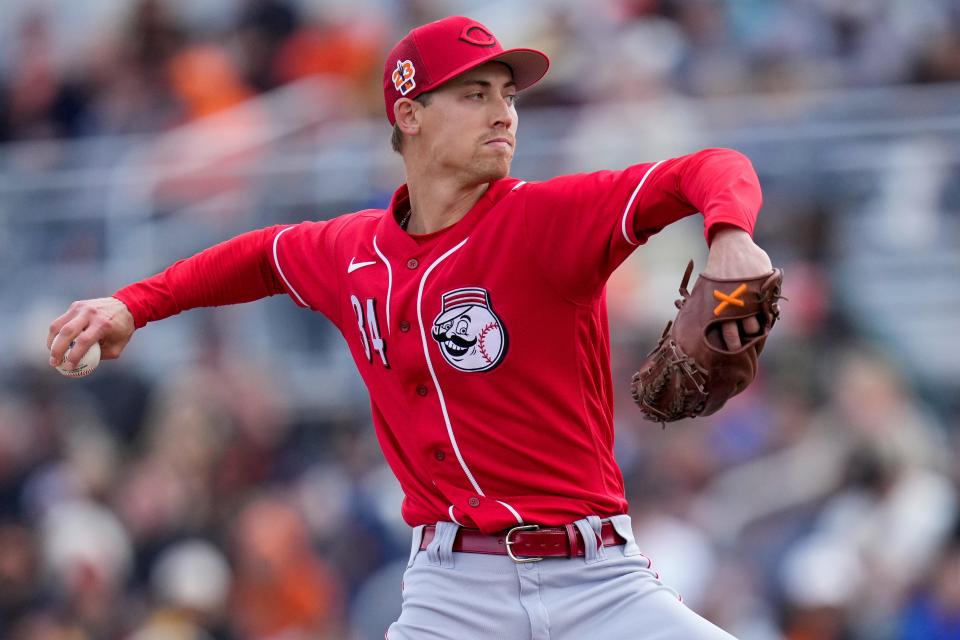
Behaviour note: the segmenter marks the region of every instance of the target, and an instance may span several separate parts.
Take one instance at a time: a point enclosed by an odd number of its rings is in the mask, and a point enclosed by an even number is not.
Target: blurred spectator
[[[11,630],[8,625],[36,605],[35,598],[38,590],[39,574],[39,557],[33,532],[25,526],[17,522],[0,520],[0,636],[7,637]]]
[[[314,22],[306,25],[290,37],[278,50],[272,65],[272,76],[279,84],[291,82],[311,76],[324,75],[342,79],[343,93],[342,99],[373,115],[380,112],[369,108],[374,105],[381,106],[374,96],[383,92],[379,88],[383,64],[383,44],[386,40],[385,31],[373,16],[361,16],[360,19],[337,23]]]
[[[854,637],[851,632],[848,611],[865,587],[865,573],[854,549],[832,538],[820,535],[814,536],[795,546],[785,558],[781,576],[786,603],[784,625],[785,639],[790,640],[841,640]]]
[[[947,546],[932,567],[917,593],[906,605],[901,612],[900,636],[901,640],[918,640],[960,638],[960,527],[958,527],[951,544]]]
[[[93,86],[89,133],[112,134],[140,133],[162,130],[172,125],[178,118],[179,108],[169,88],[168,64],[184,44],[186,40],[181,27],[162,0],[138,0],[129,10],[123,29],[117,36],[92,43],[87,71]]]
[[[945,82],[960,79],[954,53],[960,48],[960,14],[948,1],[915,6],[895,0],[878,2],[714,0],[609,0],[589,9],[576,3],[530,3],[526,8],[512,8],[511,33],[521,31],[553,53],[554,71],[546,86],[529,96],[534,103],[567,103],[589,98],[665,96],[673,92],[708,95],[904,82]],[[294,0],[249,0],[232,8],[233,22],[210,20],[210,13],[190,12],[164,0],[138,0],[129,10],[121,38],[96,40],[94,32],[80,49],[85,55],[67,67],[58,62],[47,17],[38,9],[13,15],[21,26],[4,94],[0,94],[0,114],[6,114],[0,136],[10,139],[166,129],[177,116],[177,94],[184,94],[183,80],[170,77],[167,65],[197,41],[220,41],[236,58],[236,79],[225,89],[222,70],[213,74],[210,88],[221,104],[241,86],[258,94],[307,76],[332,75],[346,79],[344,97],[355,104],[354,113],[380,113],[379,74],[385,45],[400,31],[447,14],[477,9],[469,3],[406,2],[394,8],[374,2],[336,3],[321,8]],[[198,110],[196,90],[189,91],[192,113],[207,113],[219,102],[208,95]],[[205,15],[211,23],[208,33],[196,19]]]
[[[850,463],[857,456],[867,455],[895,478],[912,478],[913,472],[941,474],[946,470],[942,434],[912,397],[890,363],[873,355],[855,352],[829,366],[836,372],[837,380],[830,388],[832,402],[808,424],[798,425],[803,431],[791,435],[791,442],[769,455],[733,469],[718,477],[704,496],[704,520],[725,536],[737,537],[748,524],[769,514],[825,497],[842,486]],[[737,498],[750,489],[755,498],[748,504]]]
[[[246,87],[224,48],[210,44],[187,46],[170,57],[169,74],[173,91],[185,109],[185,120],[190,121],[207,117],[244,102],[253,96],[253,92]]]
[[[153,614],[143,626],[133,634],[131,640],[208,640],[215,638],[208,631],[218,629],[225,616],[231,580],[230,572],[226,559],[220,551],[210,543],[198,540],[186,540],[169,547],[156,561],[151,578],[152,588],[157,605]]]
[[[303,640],[340,637],[339,623],[342,618],[342,603],[335,577],[322,559],[311,549],[308,532],[303,517],[280,496],[268,494],[255,499],[241,511],[235,524],[233,558],[236,574],[231,606],[231,623],[240,637],[253,640],[280,637]]]
[[[60,610],[92,637],[103,637],[119,626],[126,611],[114,605],[122,592],[131,565],[133,549],[128,535],[114,514],[102,506],[85,500],[73,500],[59,503],[50,507],[40,526],[40,542],[46,579],[54,586],[53,595]]]
[[[15,51],[16,58],[9,66],[12,71],[5,97],[0,95],[3,104],[0,108],[0,114],[6,115],[6,122],[0,125],[0,142],[6,138],[19,139],[36,139],[53,138],[77,135],[81,130],[81,125],[86,99],[84,88],[62,78],[56,64],[50,25],[46,13],[41,9],[35,9],[24,15],[20,24]]]
[[[300,27],[301,19],[296,4],[287,0],[245,0],[235,31],[236,49],[244,58],[244,76],[251,85],[260,91],[273,89],[283,81],[274,71],[275,61],[279,51],[294,35]]]
[[[25,400],[9,393],[5,393],[0,396],[0,517],[11,515],[19,515],[24,477],[30,470],[42,460],[43,454],[39,434],[40,425],[36,414]]]
[[[917,82],[955,82],[960,81],[960,40],[960,25],[954,24],[949,32],[937,35],[924,43],[919,55],[916,59],[913,71],[913,79]]]

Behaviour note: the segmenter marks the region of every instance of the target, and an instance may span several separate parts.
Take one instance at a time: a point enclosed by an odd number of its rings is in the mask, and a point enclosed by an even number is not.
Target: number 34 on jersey
[[[464,287],[442,294],[441,308],[435,318],[429,332],[446,362],[455,369],[465,372],[487,371],[498,366],[506,354],[508,343],[507,334],[502,323],[492,309],[488,291],[479,287]],[[375,298],[366,298],[363,304],[357,295],[351,295],[350,299],[360,336],[363,352],[368,362],[374,362],[373,353],[377,354],[384,367],[390,368],[386,345],[379,328],[377,312],[377,302]]]
[[[361,338],[364,353],[369,363],[373,361],[373,352],[377,353],[385,368],[390,368],[386,353],[386,345],[381,335],[378,323],[375,298],[366,298],[365,306],[361,304],[360,299],[355,295],[351,295],[351,304],[354,311]]]

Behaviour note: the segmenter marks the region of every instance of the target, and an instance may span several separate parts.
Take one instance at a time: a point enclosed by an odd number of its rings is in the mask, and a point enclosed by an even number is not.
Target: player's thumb
[[[117,339],[108,339],[101,342],[101,358],[107,360],[119,358],[121,354],[130,340],[131,336],[127,336]]]

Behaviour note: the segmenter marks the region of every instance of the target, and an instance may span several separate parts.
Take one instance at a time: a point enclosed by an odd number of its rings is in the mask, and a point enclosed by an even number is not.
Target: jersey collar
[[[464,217],[449,228],[446,233],[439,234],[435,241],[419,243],[400,227],[396,215],[397,210],[406,210],[409,206],[409,192],[407,184],[403,184],[394,192],[389,205],[377,227],[378,241],[386,254],[401,259],[407,256],[431,250],[438,242],[444,245],[457,243],[466,237],[484,215],[509,193],[520,180],[509,176],[491,183],[487,190]]]

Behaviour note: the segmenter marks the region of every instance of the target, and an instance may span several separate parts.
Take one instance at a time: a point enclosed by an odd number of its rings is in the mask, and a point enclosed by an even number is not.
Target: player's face
[[[514,152],[518,119],[515,104],[517,91],[509,67],[502,63],[491,62],[458,77],[436,90],[428,107],[424,109],[421,133],[423,140],[428,146],[431,162],[438,163],[441,170],[450,170],[464,175],[467,180],[478,183],[487,182],[507,176]]]
[[[470,354],[476,348],[478,328],[471,313],[467,312],[433,327],[432,336],[440,345],[451,359],[457,361]]]
[[[496,329],[498,321],[487,308],[480,306],[472,306],[465,309],[462,313],[434,324],[431,335],[439,344],[447,360],[454,364],[466,362],[466,368],[472,369],[493,363],[502,343],[502,334],[497,333],[491,338],[491,329]],[[487,353],[492,350],[494,355]]]

